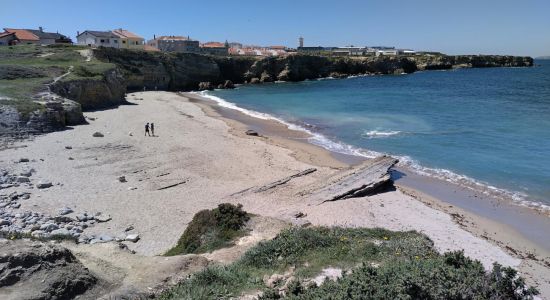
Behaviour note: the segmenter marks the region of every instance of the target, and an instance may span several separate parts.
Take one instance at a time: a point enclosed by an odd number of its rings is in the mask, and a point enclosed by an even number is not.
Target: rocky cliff
[[[324,77],[344,77],[349,75],[368,74],[393,74],[412,73],[418,70],[427,70],[463,68],[498,67],[521,67],[534,65],[531,57],[495,56],[462,56],[424,55],[389,57],[332,57],[301,55],[293,55],[285,57],[270,57],[266,58],[244,57],[220,57],[181,53],[179,54],[140,52],[107,48],[94,50],[95,57],[103,61],[116,64],[120,68],[126,79],[128,90],[158,90],[181,91],[220,87],[225,85],[228,80],[234,83],[257,83],[277,81],[299,81]]]
[[[81,105],[83,110],[91,110],[111,107],[125,103],[125,96],[128,80],[118,68],[114,68],[105,72],[101,79],[89,78],[81,78],[70,80],[60,80],[50,85],[50,90],[54,93],[60,96],[77,102]]]

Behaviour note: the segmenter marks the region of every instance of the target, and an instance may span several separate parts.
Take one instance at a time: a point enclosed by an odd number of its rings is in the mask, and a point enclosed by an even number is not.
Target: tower
[[[303,47],[304,45],[304,38],[303,37],[299,37],[299,47]]]

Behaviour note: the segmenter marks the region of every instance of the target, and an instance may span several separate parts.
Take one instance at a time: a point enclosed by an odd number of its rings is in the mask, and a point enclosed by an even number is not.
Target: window
[[[121,42],[124,44],[126,44],[126,41],[124,40]]]
[[[105,43],[105,40],[103,39],[100,40],[101,43]]]
[[[118,40],[114,40],[114,43],[118,43]]]

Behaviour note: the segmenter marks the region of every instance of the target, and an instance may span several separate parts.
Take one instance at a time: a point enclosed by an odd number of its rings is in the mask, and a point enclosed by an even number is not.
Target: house
[[[5,33],[7,33],[14,34],[15,39],[11,40],[11,44],[13,45],[18,44],[40,44],[40,38],[27,30],[21,29],[4,28]]]
[[[32,29],[18,29],[4,28],[5,32],[1,34],[4,37],[3,40],[9,39],[11,41],[7,42],[12,45],[19,44],[38,44],[42,45],[61,44],[73,44],[70,38],[64,35],[57,33],[49,32],[45,32],[41,26],[38,30]],[[10,38],[10,34],[15,34]],[[0,45],[4,45],[1,42]]]
[[[103,46],[101,47],[121,48],[121,38],[110,31],[95,31],[87,30],[81,33],[77,32],[77,43],[80,45],[86,45],[90,47],[98,47]]]
[[[121,29],[116,29],[112,31],[113,34],[119,37],[121,42],[120,47],[120,48],[133,49],[139,49],[143,50],[144,48],[144,38],[141,37],[127,30],[120,28]]]
[[[319,46],[317,47],[307,47],[301,46],[297,48],[297,50],[299,53],[310,54],[320,54],[325,51],[328,50],[324,47]]]
[[[11,45],[12,45],[16,44],[17,40],[15,33],[3,32],[5,33],[0,33],[0,46]]]
[[[347,47],[338,47],[333,49],[332,52],[333,55],[344,56],[362,56],[367,55],[368,51],[368,47],[366,47],[365,47],[345,46]]]
[[[28,29],[24,29],[26,30],[37,36],[40,40],[40,44],[44,45],[59,44],[72,44],[72,40],[68,37],[62,34],[55,32],[57,33],[49,32],[45,32],[42,27],[38,27],[40,28],[38,30]]]
[[[229,44],[227,41],[224,45],[224,43],[216,42],[208,42],[201,45],[201,52],[206,54],[215,55],[228,55]]]
[[[199,41],[190,39],[189,37],[179,36],[160,36],[158,37],[154,36],[153,40],[149,40],[147,43],[148,46],[152,47],[164,52],[194,53],[198,53],[201,51]]]

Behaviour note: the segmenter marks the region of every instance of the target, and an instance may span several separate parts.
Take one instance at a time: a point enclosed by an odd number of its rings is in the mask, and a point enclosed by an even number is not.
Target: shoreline
[[[471,185],[461,185],[440,178],[418,174],[415,170],[407,166],[396,166],[392,175],[396,185],[404,188],[413,189],[449,204],[460,208],[481,217],[490,219],[507,226],[529,239],[534,244],[550,253],[550,240],[545,239],[546,229],[550,229],[550,211],[542,210],[535,206],[525,205],[507,198],[499,193],[492,192],[487,189],[477,189]],[[309,141],[312,136],[307,130],[294,129],[288,123],[275,118],[266,119],[247,113],[240,108],[236,109],[219,105],[217,101],[193,92],[186,92],[181,94],[208,110],[213,117],[212,110],[216,111],[218,117],[223,119],[233,127],[239,126],[242,131],[250,129],[263,133],[274,141],[276,145],[281,146],[295,151],[304,147],[317,154],[327,151],[336,162],[331,163],[340,167],[353,166],[370,158],[333,151]],[[207,105],[200,105],[206,100]],[[235,121],[242,124],[234,124]]]
[[[550,226],[550,219],[544,214],[537,210],[495,198],[477,191],[438,179],[417,174],[413,171],[403,167],[395,167],[392,173],[392,178],[397,189],[403,193],[430,207],[449,215],[455,223],[478,238],[486,240],[516,257],[522,258],[522,262],[519,268],[522,273],[530,274],[529,270],[538,269],[528,260],[541,261],[546,265],[549,279],[550,277],[550,240],[544,239]],[[365,158],[333,152],[308,141],[310,135],[306,132],[291,129],[285,124],[272,119],[266,120],[254,117],[240,111],[218,105],[215,101],[193,93],[178,93],[183,97],[199,106],[208,116],[222,120],[228,124],[231,133],[240,136],[245,136],[244,132],[250,129],[258,132],[268,143],[294,151],[292,156],[304,162],[339,169],[348,168],[365,160]],[[306,153],[311,150],[317,155],[322,154],[323,160],[313,160]],[[535,281],[541,280],[536,276],[524,275]],[[401,173],[396,177],[395,172]]]

